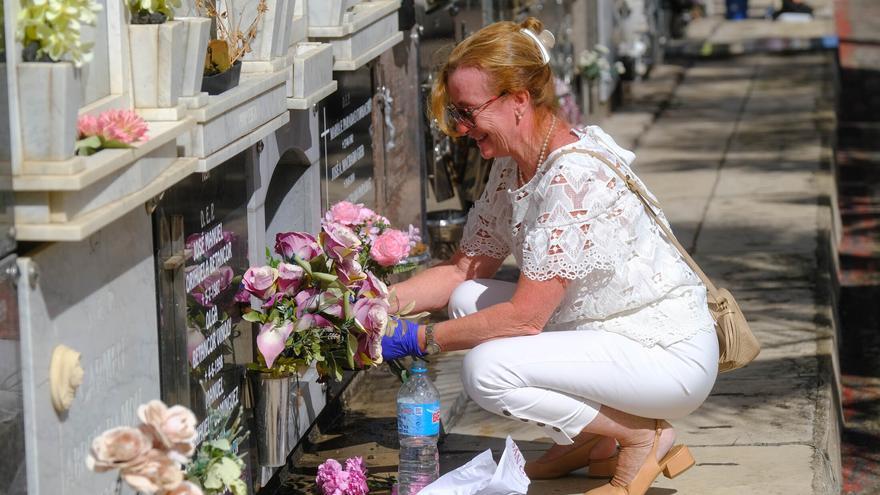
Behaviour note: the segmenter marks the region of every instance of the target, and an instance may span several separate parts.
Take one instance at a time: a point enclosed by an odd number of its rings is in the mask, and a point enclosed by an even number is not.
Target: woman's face
[[[515,118],[509,95],[499,96],[490,89],[488,76],[479,69],[471,67],[460,67],[450,74],[447,80],[447,90],[450,104],[456,108],[460,114],[468,115],[472,113],[473,128],[460,122],[456,124],[457,131],[467,135],[476,141],[483,158],[490,158],[510,155],[511,145],[515,140]]]

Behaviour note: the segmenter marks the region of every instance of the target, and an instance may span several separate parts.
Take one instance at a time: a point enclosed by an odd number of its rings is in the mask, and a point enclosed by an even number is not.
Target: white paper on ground
[[[500,463],[496,465],[490,450],[486,450],[464,465],[446,474],[420,491],[419,495],[526,495],[530,481],[524,471],[525,459],[509,435],[506,440],[505,449],[501,456]]]

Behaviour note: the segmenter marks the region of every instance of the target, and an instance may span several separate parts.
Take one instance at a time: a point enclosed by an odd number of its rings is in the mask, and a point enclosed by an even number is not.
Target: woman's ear
[[[510,96],[514,102],[516,111],[520,113],[524,113],[531,103],[531,96],[529,92],[525,90],[518,91],[510,92]]]

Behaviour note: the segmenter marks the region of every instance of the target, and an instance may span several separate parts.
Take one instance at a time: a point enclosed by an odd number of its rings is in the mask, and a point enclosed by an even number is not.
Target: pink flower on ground
[[[113,140],[128,144],[146,139],[146,135],[148,127],[145,121],[132,110],[109,110],[102,113],[98,118],[98,123],[101,129],[103,136],[106,140]]]
[[[90,115],[84,115],[78,118],[78,129],[79,137],[82,138],[92,136],[101,136],[101,128],[98,121],[98,118]]]
[[[287,339],[293,330],[293,323],[286,321],[280,322],[269,322],[262,325],[256,340],[258,349],[265,360],[268,368],[272,367],[276,358],[284,350]]]
[[[339,462],[333,459],[329,459],[319,466],[316,481],[317,486],[322,490],[323,495],[347,495],[349,486],[349,473],[343,469]]]
[[[375,215],[372,210],[363,206],[363,204],[356,204],[346,201],[340,201],[332,206],[325,214],[324,220],[328,223],[336,223],[348,226],[362,224]]]
[[[356,456],[346,460],[345,469],[349,474],[349,486],[348,495],[365,495],[369,493],[369,489],[366,477],[367,471],[363,463],[362,457]]]
[[[409,253],[410,249],[410,239],[408,235],[398,230],[392,229],[388,229],[379,236],[373,243],[370,250],[370,257],[380,265],[387,267],[395,265],[405,259]]]
[[[121,470],[120,473],[124,481],[137,491],[148,493],[154,493],[161,490],[172,490],[178,487],[183,480],[184,474],[179,465],[161,450],[153,449],[148,453],[144,462]]]
[[[287,263],[280,263],[277,268],[278,272],[278,290],[288,295],[292,295],[296,293],[303,279],[305,272],[303,268],[298,265]]]
[[[340,224],[325,224],[320,235],[321,241],[328,255],[333,259],[337,261],[341,261],[352,257],[358,253],[362,244],[357,235],[349,228]]]
[[[277,287],[275,283],[278,277],[278,270],[267,265],[261,267],[251,267],[245,273],[242,280],[243,285],[246,290],[255,296],[261,299],[265,299],[272,296],[276,291]]]
[[[118,427],[106,431],[92,441],[91,451],[86,460],[87,467],[92,471],[101,472],[119,468],[125,468],[143,462],[147,453],[151,450],[153,440],[139,429],[128,427]]]
[[[294,255],[304,261],[309,261],[323,253],[315,237],[310,234],[301,232],[287,232],[276,234],[275,252],[281,256],[288,260],[293,260]]]

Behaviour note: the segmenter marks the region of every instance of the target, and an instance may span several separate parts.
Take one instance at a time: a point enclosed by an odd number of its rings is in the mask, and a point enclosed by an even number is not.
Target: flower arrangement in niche
[[[144,120],[132,110],[108,110],[97,116],[84,115],[78,118],[78,139],[76,143],[76,154],[87,156],[106,148],[131,148],[133,143],[147,139],[148,126]]]
[[[180,0],[127,0],[128,7],[131,15],[131,24],[161,24],[169,20],[173,20],[174,16],[173,8],[179,8],[181,4]]]
[[[81,26],[86,25],[95,26],[98,12],[103,8],[93,0],[23,0],[17,19],[16,39],[23,45],[23,62],[59,62],[68,57],[77,68],[91,60],[92,43],[83,43],[81,39]]]
[[[141,424],[137,427],[116,427],[104,432],[93,440],[86,462],[88,469],[97,472],[118,470],[119,479],[136,491],[151,494],[165,495],[202,494],[201,489],[184,481],[183,465],[188,463],[194,451],[193,442],[196,437],[196,418],[190,410],[182,406],[167,407],[163,402],[155,400],[138,407],[137,414]]]
[[[411,237],[388,228],[386,219],[361,206],[347,203],[334,205],[322,221],[322,230],[318,237],[302,232],[277,233],[274,258],[267,248],[267,265],[249,268],[243,276],[240,300],[256,299],[258,304],[244,313],[243,318],[261,325],[256,341],[260,356],[250,369],[279,374],[300,370],[314,363],[321,379],[341,379],[343,370],[370,367],[381,363],[381,337],[396,326],[395,317],[417,318],[422,315],[404,315],[412,309],[405,308],[397,315],[390,313],[389,291],[383,279],[394,265],[406,257],[410,249]]]
[[[266,0],[258,0],[254,17],[249,24],[244,23],[244,10],[236,10],[232,1],[219,2],[215,0],[194,0],[200,16],[213,18],[216,26],[216,38],[209,41],[208,50],[206,55],[204,72],[206,76],[222,73],[228,70],[247,53],[251,52],[251,44],[256,36],[258,27],[262,18],[269,9]]]
[[[608,48],[600,44],[596,44],[593,50],[584,50],[580,55],[578,62],[578,70],[581,76],[589,81],[602,80],[611,80],[614,76],[623,74],[625,71],[624,65],[620,62],[616,62],[612,65],[608,59],[609,52]]]

